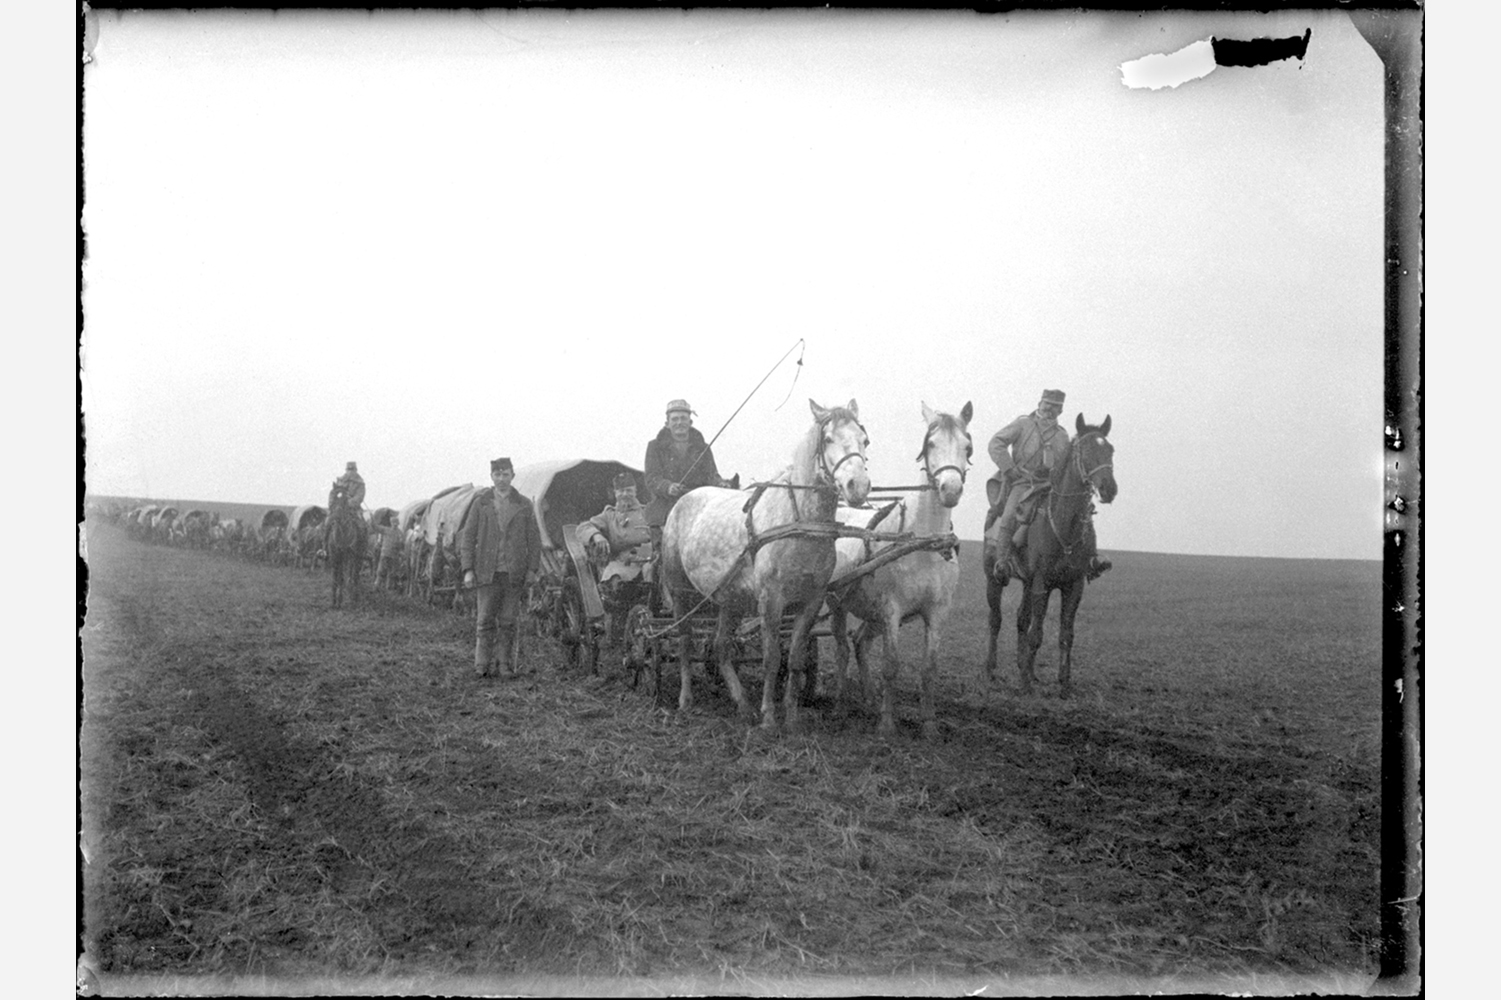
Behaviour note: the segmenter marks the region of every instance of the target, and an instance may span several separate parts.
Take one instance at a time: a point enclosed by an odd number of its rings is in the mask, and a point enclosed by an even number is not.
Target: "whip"
[[[709,454],[714,444],[737,415],[761,387],[790,355],[796,350],[800,353],[796,363],[797,371],[789,388],[787,396],[775,409],[779,409],[790,398],[791,392],[800,374],[803,363],[803,350],[805,350],[805,340],[801,337],[779,358],[725,422],[708,443],[705,449],[683,475],[681,481],[685,481],[705,455]]]

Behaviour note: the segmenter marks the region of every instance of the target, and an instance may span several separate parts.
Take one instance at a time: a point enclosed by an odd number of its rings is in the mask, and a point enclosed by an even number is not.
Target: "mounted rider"
[[[996,577],[1003,577],[1014,546],[1049,490],[1052,473],[1069,453],[1069,438],[1066,429],[1057,423],[1066,397],[1062,390],[1046,389],[1033,413],[1020,415],[996,433],[989,442],[989,453],[998,468],[985,484],[990,505],[984,529],[984,560]],[[1091,556],[1090,580],[1111,568],[1111,562]],[[1085,541],[1092,553],[1096,547],[1092,517],[1086,524]]]
[[[684,493],[701,486],[729,486],[729,482],[720,476],[711,448],[699,431],[692,426],[693,411],[685,399],[673,399],[667,404],[665,423],[647,447],[644,463],[645,483],[652,498],[646,507],[646,518],[655,533],[659,532],[673,506]]]
[[[358,471],[356,462],[351,461],[346,463],[345,472],[332,483],[328,503],[328,515],[323,526],[323,534],[326,542],[336,510],[341,505],[348,511],[358,516],[366,491],[365,483]]]
[[[630,472],[623,472],[615,476],[612,484],[616,503],[575,528],[577,536],[595,562],[603,567],[600,573],[600,583],[608,591],[616,591],[623,584],[643,578],[650,582],[649,566],[652,556],[652,537],[646,509],[638,500],[636,479]]]

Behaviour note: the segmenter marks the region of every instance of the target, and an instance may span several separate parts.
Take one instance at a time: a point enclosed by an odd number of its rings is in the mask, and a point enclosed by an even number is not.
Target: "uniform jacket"
[[[541,543],[532,502],[513,489],[497,511],[495,487],[487,487],[477,492],[458,534],[458,546],[462,571],[475,571],[477,585],[489,584],[496,573],[520,574],[537,572],[540,564]]]
[[[366,487],[362,477],[356,472],[346,472],[334,482],[339,486],[344,488],[349,506],[354,509],[358,509],[362,504],[365,497]]]
[[[634,561],[646,561],[650,556],[650,533],[645,507],[639,505],[630,509],[622,510],[612,506],[607,507],[599,514],[576,527],[577,537],[587,547],[594,538],[602,536],[609,542],[611,557]]]
[[[1011,478],[1039,481],[1047,478],[1055,466],[1067,454],[1069,439],[1066,430],[1060,425],[1046,425],[1033,413],[1020,416],[996,433],[989,442],[989,455],[1003,473],[1009,469],[1016,469]]]
[[[721,480],[712,452],[702,435],[696,428],[690,428],[687,455],[680,460],[673,451],[671,432],[665,425],[648,445],[644,462],[644,477],[652,498],[646,507],[648,522],[655,527],[665,523],[668,513],[678,498],[670,495],[668,487],[675,482],[683,483],[684,491],[701,486],[717,486]]]

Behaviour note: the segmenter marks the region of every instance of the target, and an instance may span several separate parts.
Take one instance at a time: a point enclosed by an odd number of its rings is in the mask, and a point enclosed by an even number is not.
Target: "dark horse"
[[[332,574],[332,607],[337,608],[342,605],[346,571],[348,576],[348,587],[352,603],[358,604],[358,586],[360,567],[364,559],[367,542],[367,531],[357,509],[350,505],[342,488],[337,488],[330,495],[329,512],[325,536],[325,547]]]
[[[987,690],[996,673],[997,643],[1002,621],[1001,598],[1007,581],[1014,571],[1024,586],[1017,613],[1017,656],[1022,694],[1031,694],[1034,682],[1034,661],[1043,639],[1043,628],[1052,589],[1062,592],[1059,634],[1059,681],[1062,697],[1071,696],[1071,653],[1075,617],[1083,596],[1088,569],[1094,553],[1093,534],[1088,530],[1091,500],[1097,490],[1103,503],[1111,503],[1118,492],[1113,472],[1113,446],[1107,440],[1112,421],[1108,415],[1099,427],[1087,425],[1081,412],[1076,419],[1076,435],[1063,459],[1052,473],[1049,491],[1026,530],[1024,546],[1018,548],[1008,566],[985,566],[990,617],[986,680]]]

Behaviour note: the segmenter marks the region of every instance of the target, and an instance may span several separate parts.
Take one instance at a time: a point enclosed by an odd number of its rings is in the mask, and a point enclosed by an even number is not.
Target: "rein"
[[[1105,462],[1086,472],[1083,465],[1082,451],[1078,446],[1088,437],[1101,437],[1099,430],[1083,435],[1072,444],[1070,461],[1080,478],[1084,488],[1078,491],[1063,492],[1058,486],[1049,491],[1046,507],[1048,523],[1062,546],[1065,559],[1072,558],[1074,548],[1082,542],[1084,530],[1083,521],[1079,521],[1072,541],[1066,540],[1058,527],[1055,516],[1055,500],[1060,497],[1093,497],[1096,493],[1097,488],[1090,477],[1104,468],[1113,470],[1113,462]]]

